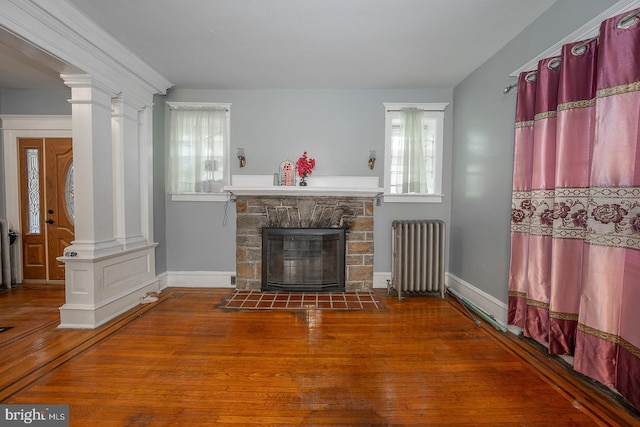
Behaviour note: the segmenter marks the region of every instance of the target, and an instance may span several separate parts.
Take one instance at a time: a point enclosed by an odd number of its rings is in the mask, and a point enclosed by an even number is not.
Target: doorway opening
[[[72,142],[71,138],[18,138],[19,199],[20,203],[23,281],[63,283],[65,276],[64,264],[56,259],[63,255],[64,248],[70,245],[74,238],[74,194]]]

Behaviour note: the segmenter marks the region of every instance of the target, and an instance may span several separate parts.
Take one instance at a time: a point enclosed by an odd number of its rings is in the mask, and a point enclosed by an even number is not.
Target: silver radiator
[[[396,292],[400,300],[403,294],[434,293],[439,293],[441,298],[444,298],[445,286],[445,223],[440,220],[395,220],[392,224],[392,274],[388,289],[389,294],[393,288]]]

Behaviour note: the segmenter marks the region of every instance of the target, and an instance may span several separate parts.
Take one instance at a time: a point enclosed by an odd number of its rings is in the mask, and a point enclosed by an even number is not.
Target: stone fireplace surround
[[[262,227],[305,228],[342,228],[346,229],[345,266],[345,288],[346,292],[371,290],[373,286],[373,199],[368,197],[324,196],[297,196],[264,195],[260,196],[237,196],[236,203],[237,220],[236,241],[236,290],[260,290],[262,278]]]
[[[374,227],[374,201],[384,190],[378,186],[378,178],[369,176],[312,176],[308,181],[308,186],[273,186],[273,175],[233,175],[232,185],[224,188],[236,201],[236,289],[261,291],[262,282],[262,227],[302,228],[345,228],[345,288],[346,292],[368,291],[373,289]]]

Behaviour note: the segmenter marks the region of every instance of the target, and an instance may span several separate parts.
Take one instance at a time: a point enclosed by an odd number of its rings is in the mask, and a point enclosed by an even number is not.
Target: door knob
[[[51,209],[50,208],[47,212],[49,213],[47,214],[52,214],[55,212]]]
[[[53,224],[54,222],[54,220],[52,219],[47,219],[45,222],[48,224]]]

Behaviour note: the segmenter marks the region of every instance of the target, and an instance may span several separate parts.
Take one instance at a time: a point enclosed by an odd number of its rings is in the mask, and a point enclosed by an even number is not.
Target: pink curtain
[[[564,45],[560,56],[539,61],[537,70],[524,73],[519,77],[516,113],[511,232],[512,247],[509,280],[508,322],[522,329],[525,336],[547,343],[550,354],[574,355],[574,369],[618,391],[636,407],[640,409],[640,21],[640,9],[603,21],[598,39]]]

